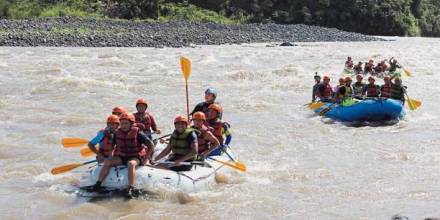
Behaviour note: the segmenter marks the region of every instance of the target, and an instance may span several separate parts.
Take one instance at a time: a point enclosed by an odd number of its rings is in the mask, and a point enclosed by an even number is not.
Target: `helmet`
[[[136,106],[140,104],[144,104],[144,105],[148,106],[148,105],[147,101],[141,98],[142,99],[138,99],[136,103]]]
[[[135,116],[131,113],[123,113],[119,118],[120,122],[122,120],[128,120],[133,123],[135,122]]]
[[[126,112],[125,108],[122,106],[116,106],[118,107],[114,107],[112,111],[112,113],[117,113],[122,114]]]
[[[345,79],[341,77],[339,80],[339,83],[345,83]]]
[[[351,77],[346,77],[345,80],[345,82],[352,81]]]
[[[396,81],[402,82],[401,78],[397,77],[393,80],[396,82],[398,82]]]
[[[329,80],[331,79],[327,76],[324,76],[323,78],[324,82],[325,80]]]
[[[120,123],[119,118],[118,116],[114,115],[110,115],[107,119],[107,123],[115,123],[119,124]]]
[[[218,112],[219,113],[223,113],[223,110],[221,106],[217,104],[212,104],[208,106],[208,109],[212,109]]]
[[[182,115],[179,115],[175,117],[174,122],[174,123],[183,122],[188,123],[188,120],[186,116]]]
[[[193,115],[192,119],[195,120],[206,120],[206,117],[204,113],[199,111],[200,112],[195,112]]]
[[[314,79],[320,78],[318,79],[322,78],[317,74],[319,73],[315,72]]]
[[[370,82],[370,80],[374,80],[375,82],[375,78],[372,76],[371,75],[368,79]]]
[[[389,76],[385,76],[383,79],[385,80],[383,81],[387,81],[391,79],[390,78]]]
[[[356,74],[356,79],[363,79],[363,76],[359,74],[357,76]]]
[[[353,59],[349,56],[349,57],[346,58],[349,60]]]
[[[205,91],[205,95],[208,94],[212,94],[215,98],[217,96],[217,92],[216,89],[215,89],[211,87],[209,88]]]

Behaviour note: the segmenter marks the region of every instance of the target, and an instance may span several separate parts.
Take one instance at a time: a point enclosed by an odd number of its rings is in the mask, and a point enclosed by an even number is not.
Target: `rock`
[[[298,46],[294,44],[289,42],[284,42],[279,45],[281,46]]]

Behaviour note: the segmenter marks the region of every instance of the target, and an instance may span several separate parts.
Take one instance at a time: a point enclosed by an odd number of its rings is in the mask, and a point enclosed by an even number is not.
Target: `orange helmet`
[[[122,106],[116,106],[118,107],[114,107],[112,111],[113,114],[116,113],[122,114],[127,112],[126,111],[124,107]]]
[[[327,76],[324,76],[323,78],[324,82],[325,80],[329,80],[331,79]]]
[[[391,79],[390,78],[389,76],[385,76],[383,79],[385,80],[383,81],[387,81]]]
[[[208,106],[208,109],[212,109],[218,112],[219,113],[223,113],[223,110],[221,106],[217,104],[212,104]]]
[[[186,116],[182,115],[179,115],[175,117],[174,122],[174,123],[183,122],[188,123],[188,120]]]
[[[115,123],[119,124],[120,123],[119,118],[118,116],[114,115],[110,115],[107,119],[107,123]]]
[[[147,101],[141,98],[137,100],[136,105],[136,106],[140,104],[144,104],[144,105],[148,106],[148,105]]]
[[[196,112],[194,113],[192,118],[195,120],[206,120],[206,117],[204,113],[199,111],[200,112]]]
[[[119,118],[120,122],[122,120],[128,120],[133,123],[135,122],[135,116],[131,113],[123,113]]]
[[[345,82],[352,81],[351,77],[346,77],[345,80]]]
[[[345,83],[345,79],[341,77],[339,80],[339,83]]]
[[[371,75],[368,79],[370,82],[370,80],[374,80],[375,82],[375,78],[372,76]]]

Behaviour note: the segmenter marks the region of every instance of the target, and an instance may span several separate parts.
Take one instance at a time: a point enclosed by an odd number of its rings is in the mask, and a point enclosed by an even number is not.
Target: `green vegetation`
[[[238,23],[261,22],[265,23],[270,22],[286,24],[300,23],[338,28],[344,30],[377,35],[424,36],[433,36],[440,37],[440,0],[434,0],[298,0],[0,0],[0,18],[26,18],[64,16],[87,17],[102,17],[128,19],[150,19],[164,21],[181,19],[195,21],[221,23],[225,24]]]

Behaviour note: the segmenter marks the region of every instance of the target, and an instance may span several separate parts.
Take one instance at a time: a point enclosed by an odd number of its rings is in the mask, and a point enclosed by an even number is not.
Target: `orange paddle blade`
[[[63,138],[61,142],[63,146],[63,147],[67,148],[76,147],[80,147],[85,145],[88,144],[89,141],[85,139],[79,138]]]
[[[95,155],[95,153],[91,150],[89,149],[91,148],[85,147],[87,148],[83,148],[80,150],[80,154],[84,157],[87,157]]]
[[[212,158],[209,158],[217,162],[230,167],[233,168],[237,169],[241,171],[245,172],[247,168],[246,167],[243,163],[236,163],[232,162],[232,163],[224,161],[218,160],[214,158],[210,157]]]
[[[84,164],[80,164],[74,163],[76,164],[70,164],[64,165],[57,167],[53,168],[51,171],[52,174],[54,175],[64,173],[74,169],[83,165]]]
[[[191,62],[188,58],[184,57],[181,57],[180,60],[181,69],[185,79],[187,81],[191,73]]]

